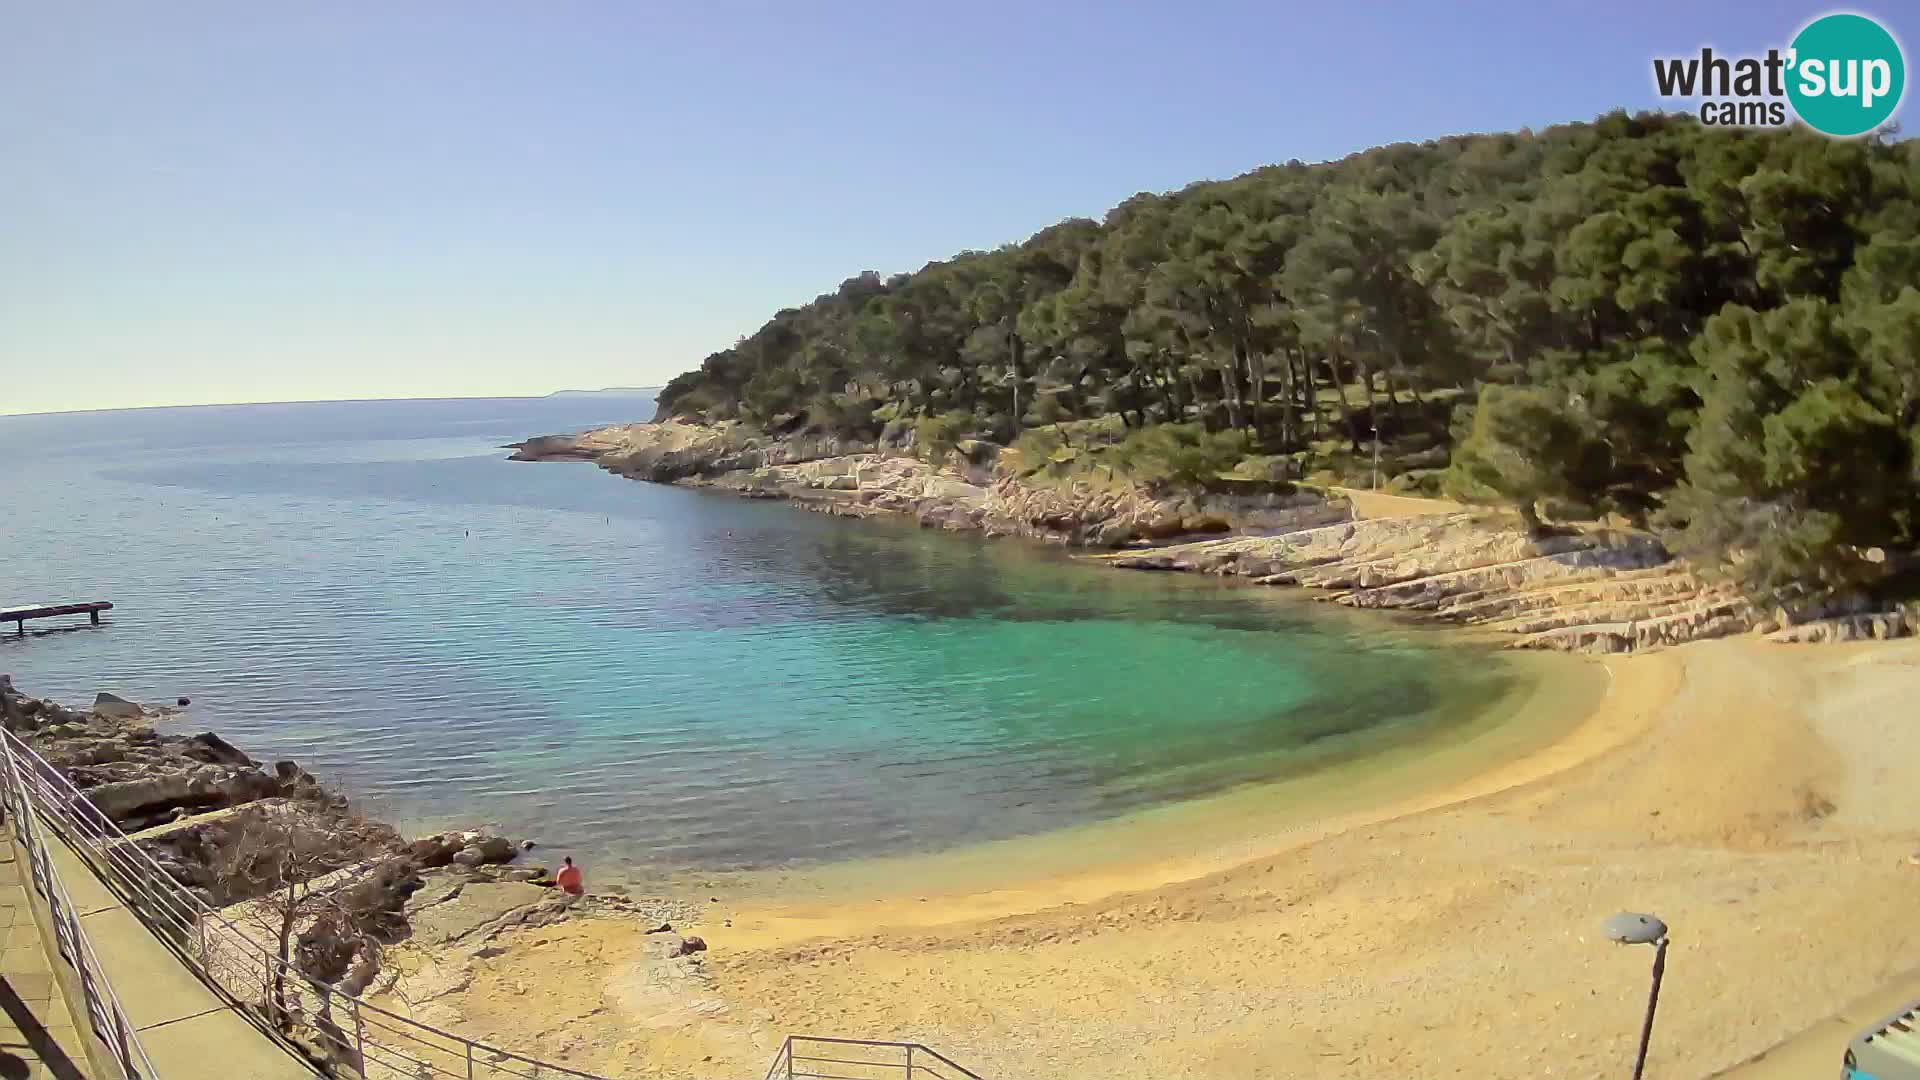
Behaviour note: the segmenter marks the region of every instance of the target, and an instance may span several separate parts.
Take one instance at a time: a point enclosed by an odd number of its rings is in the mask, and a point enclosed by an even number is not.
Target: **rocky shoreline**
[[[626,478],[727,491],[748,498],[787,499],[807,509],[855,518],[896,514],[928,527],[1026,538],[1101,550],[1088,556],[1119,569],[1200,572],[1313,590],[1313,596],[1352,607],[1397,610],[1500,635],[1508,647],[1615,654],[1753,631],[1779,642],[1816,642],[1895,637],[1920,633],[1920,605],[1889,611],[1844,604],[1761,611],[1724,584],[1708,580],[1644,531],[1588,525],[1568,526],[1537,538],[1497,511],[1469,511],[1389,518],[1360,518],[1349,497],[1278,484],[1251,491],[1164,493],[1110,485],[1035,482],[1008,450],[969,440],[929,461],[910,444],[864,444],[823,436],[767,437],[736,423],[711,425],[668,419],[530,439],[511,447],[516,461],[587,461]]]
[[[1352,514],[1345,501],[1274,485],[1247,485],[1268,490],[1158,494],[1134,488],[1097,487],[1087,484],[1045,486],[1021,481],[1003,466],[1001,448],[967,439],[936,464],[907,452],[912,447],[857,443],[830,437],[763,438],[737,424],[707,425],[671,421],[602,428],[572,436],[544,436],[511,446],[515,461],[588,461],[626,478],[720,490],[748,498],[787,499],[807,509],[848,517],[907,516],[923,526],[1091,547],[1116,547],[1130,543],[1236,530],[1284,531],[1348,520]]]
[[[411,993],[394,958],[428,956],[444,967],[470,966],[501,933],[589,916],[648,920],[682,965],[696,964],[704,943],[673,934],[669,920],[688,921],[698,909],[687,902],[597,895],[571,896],[557,888],[551,869],[527,855],[537,846],[478,829],[450,831],[410,840],[386,823],[366,818],[294,761],[259,762],[214,733],[164,734],[156,725],[179,724],[182,713],[169,707],[148,707],[105,692],[85,711],[25,694],[0,675],[0,711],[7,729],[65,777],[168,876],[269,953],[279,937],[284,960],[312,980],[349,994],[388,994],[397,1000],[432,999],[431,987]],[[289,1003],[257,1002],[317,1062],[338,1057],[340,1042],[308,1027]]]

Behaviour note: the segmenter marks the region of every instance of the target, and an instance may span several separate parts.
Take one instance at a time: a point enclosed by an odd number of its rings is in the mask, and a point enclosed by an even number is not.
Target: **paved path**
[[[89,1076],[85,1039],[76,1026],[54,979],[52,961],[28,903],[27,867],[17,861],[8,826],[0,829],[0,934],[5,936],[0,952],[0,1080],[86,1080]]]
[[[248,1023],[202,982],[96,878],[88,864],[55,837],[49,837],[49,858],[73,900],[80,922],[161,1080],[186,1080],[205,1076],[209,1051],[218,1053],[220,1080],[311,1080],[316,1071]],[[1,1070],[0,1080],[10,1080]]]
[[[1454,513],[1467,508],[1461,504],[1445,500],[1385,493],[1359,489],[1335,487],[1331,491],[1350,499],[1356,519],[1400,518]]]
[[[1847,1044],[1864,1030],[1920,997],[1920,969],[1892,980],[1828,1018],[1786,1040],[1749,1061],[1716,1075],[1717,1080],[1789,1080],[1839,1078]]]

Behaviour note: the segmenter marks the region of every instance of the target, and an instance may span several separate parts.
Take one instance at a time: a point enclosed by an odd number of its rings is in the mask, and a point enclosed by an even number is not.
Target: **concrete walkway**
[[[5,936],[0,952],[0,1078],[12,1080],[91,1080],[86,1049],[91,1036],[79,1033],[55,979],[53,964],[65,962],[50,956],[29,904],[26,866],[18,861],[9,826],[0,829],[0,934]]]
[[[1333,492],[1350,500],[1357,520],[1412,517],[1455,513],[1468,508],[1461,504],[1441,499],[1393,494],[1352,488],[1334,487]]]
[[[1837,1013],[1742,1064],[1715,1075],[1715,1080],[1796,1080],[1839,1076],[1848,1043],[1864,1030],[1920,998],[1920,969],[1895,978]]]
[[[237,1014],[190,970],[97,879],[89,866],[55,837],[49,837],[50,858],[73,901],[82,927],[161,1080],[206,1077],[210,1053],[217,1055],[221,1080],[311,1080],[317,1074],[308,1064]],[[0,1069],[0,1080],[9,1076]]]

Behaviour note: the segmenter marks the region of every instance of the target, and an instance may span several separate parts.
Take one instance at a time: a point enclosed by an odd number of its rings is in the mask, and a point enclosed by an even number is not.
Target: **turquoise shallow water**
[[[918,851],[1061,828],[1281,774],[1429,730],[1506,691],[1515,676],[1494,658],[1280,594],[1181,575],[1128,574],[1075,563],[1052,551],[616,479],[586,465],[508,463],[500,442],[650,414],[647,401],[540,400],[326,403],[0,418],[0,602],[112,598],[109,626],[0,637],[0,665],[26,690],[80,703],[102,688],[145,700],[195,699],[183,727],[219,730],[260,757],[295,757],[378,812],[419,827],[484,822],[633,871],[765,868]]]

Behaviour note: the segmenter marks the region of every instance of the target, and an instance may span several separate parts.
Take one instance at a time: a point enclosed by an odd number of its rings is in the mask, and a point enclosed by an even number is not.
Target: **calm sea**
[[[1099,570],[1032,545],[830,518],[790,507],[620,480],[587,465],[509,463],[502,442],[651,415],[650,401],[590,397],[234,406],[0,418],[0,603],[108,598],[117,605],[105,626],[0,635],[0,664],[24,690],[83,705],[100,689],[147,701],[192,697],[181,728],[219,731],[260,758],[294,757],[373,811],[419,828],[484,822],[634,872],[767,868],[917,851],[1057,829],[1258,780],[1404,738],[1504,689],[1513,675],[1500,663],[1374,619],[1211,580]]]

